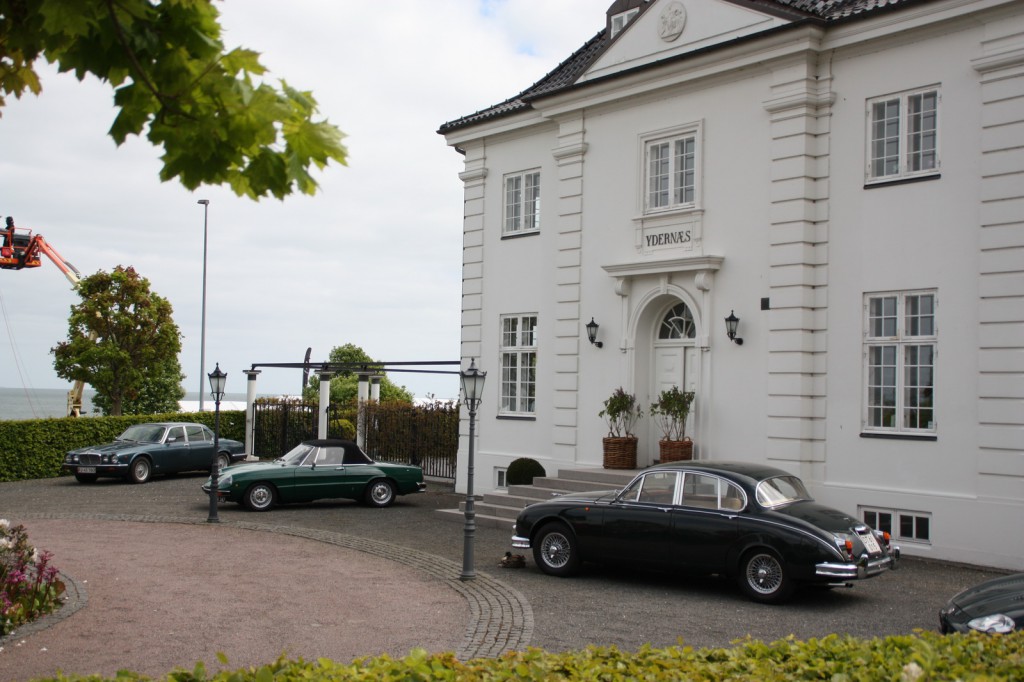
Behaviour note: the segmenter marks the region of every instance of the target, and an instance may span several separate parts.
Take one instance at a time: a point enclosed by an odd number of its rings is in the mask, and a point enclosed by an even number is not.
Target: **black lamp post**
[[[463,581],[475,579],[474,556],[475,522],[474,483],[475,423],[476,412],[481,401],[486,372],[480,371],[475,364],[475,359],[471,359],[470,367],[460,373],[463,397],[469,416],[469,433],[467,479],[467,489],[465,507],[465,522],[463,568],[459,578]]]
[[[217,362],[215,370],[208,375],[210,383],[211,395],[215,402],[215,419],[213,449],[211,468],[211,480],[208,523],[219,523],[218,508],[219,468],[219,418],[220,404],[225,392],[227,374],[221,371]]]

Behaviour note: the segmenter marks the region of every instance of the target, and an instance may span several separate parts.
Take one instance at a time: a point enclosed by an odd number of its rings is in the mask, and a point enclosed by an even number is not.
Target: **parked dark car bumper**
[[[117,464],[103,464],[91,465],[69,464],[62,464],[62,470],[72,474],[115,476],[127,476],[128,472],[128,464],[119,463]]]
[[[855,564],[850,563],[825,562],[817,564],[815,573],[816,577],[837,580],[855,580],[873,577],[896,567],[900,552],[899,547],[893,546],[890,555],[871,560],[863,560]]]

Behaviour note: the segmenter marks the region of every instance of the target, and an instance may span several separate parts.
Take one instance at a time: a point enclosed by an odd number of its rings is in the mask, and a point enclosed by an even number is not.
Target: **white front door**
[[[654,361],[651,393],[648,397],[647,406],[656,400],[661,391],[677,386],[683,390],[696,392],[698,372],[697,368],[698,356],[697,349],[690,343],[675,341],[656,344],[653,355]],[[650,443],[656,443],[664,436],[655,419],[651,416],[648,420]],[[685,434],[693,439],[693,430],[694,417],[692,409],[686,424]],[[654,448],[652,452],[656,453],[658,449]]]

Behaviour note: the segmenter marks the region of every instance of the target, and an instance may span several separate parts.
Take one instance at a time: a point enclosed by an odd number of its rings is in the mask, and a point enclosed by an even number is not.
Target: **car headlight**
[[[967,623],[968,627],[976,631],[993,634],[1006,634],[1012,632],[1015,627],[1015,621],[1004,614],[995,614],[972,619]]]
[[[232,478],[231,473],[227,475],[223,475],[219,477],[218,483],[218,487],[230,487],[232,482]]]

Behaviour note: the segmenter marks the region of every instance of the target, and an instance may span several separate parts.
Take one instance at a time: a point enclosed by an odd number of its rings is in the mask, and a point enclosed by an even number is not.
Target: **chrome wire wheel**
[[[568,563],[570,555],[570,544],[565,535],[555,532],[546,535],[541,545],[541,550],[545,564],[553,568],[562,568]]]
[[[545,573],[558,576],[570,576],[579,569],[580,561],[576,541],[569,528],[560,522],[546,524],[537,534],[534,546],[534,559],[538,566]]]
[[[767,554],[757,554],[748,561],[746,568],[747,581],[751,589],[760,594],[769,595],[776,593],[780,588],[784,579],[782,566],[774,556]]]
[[[144,484],[151,478],[152,470],[152,463],[144,456],[140,456],[133,461],[129,468],[129,477],[132,482],[138,484]]]

